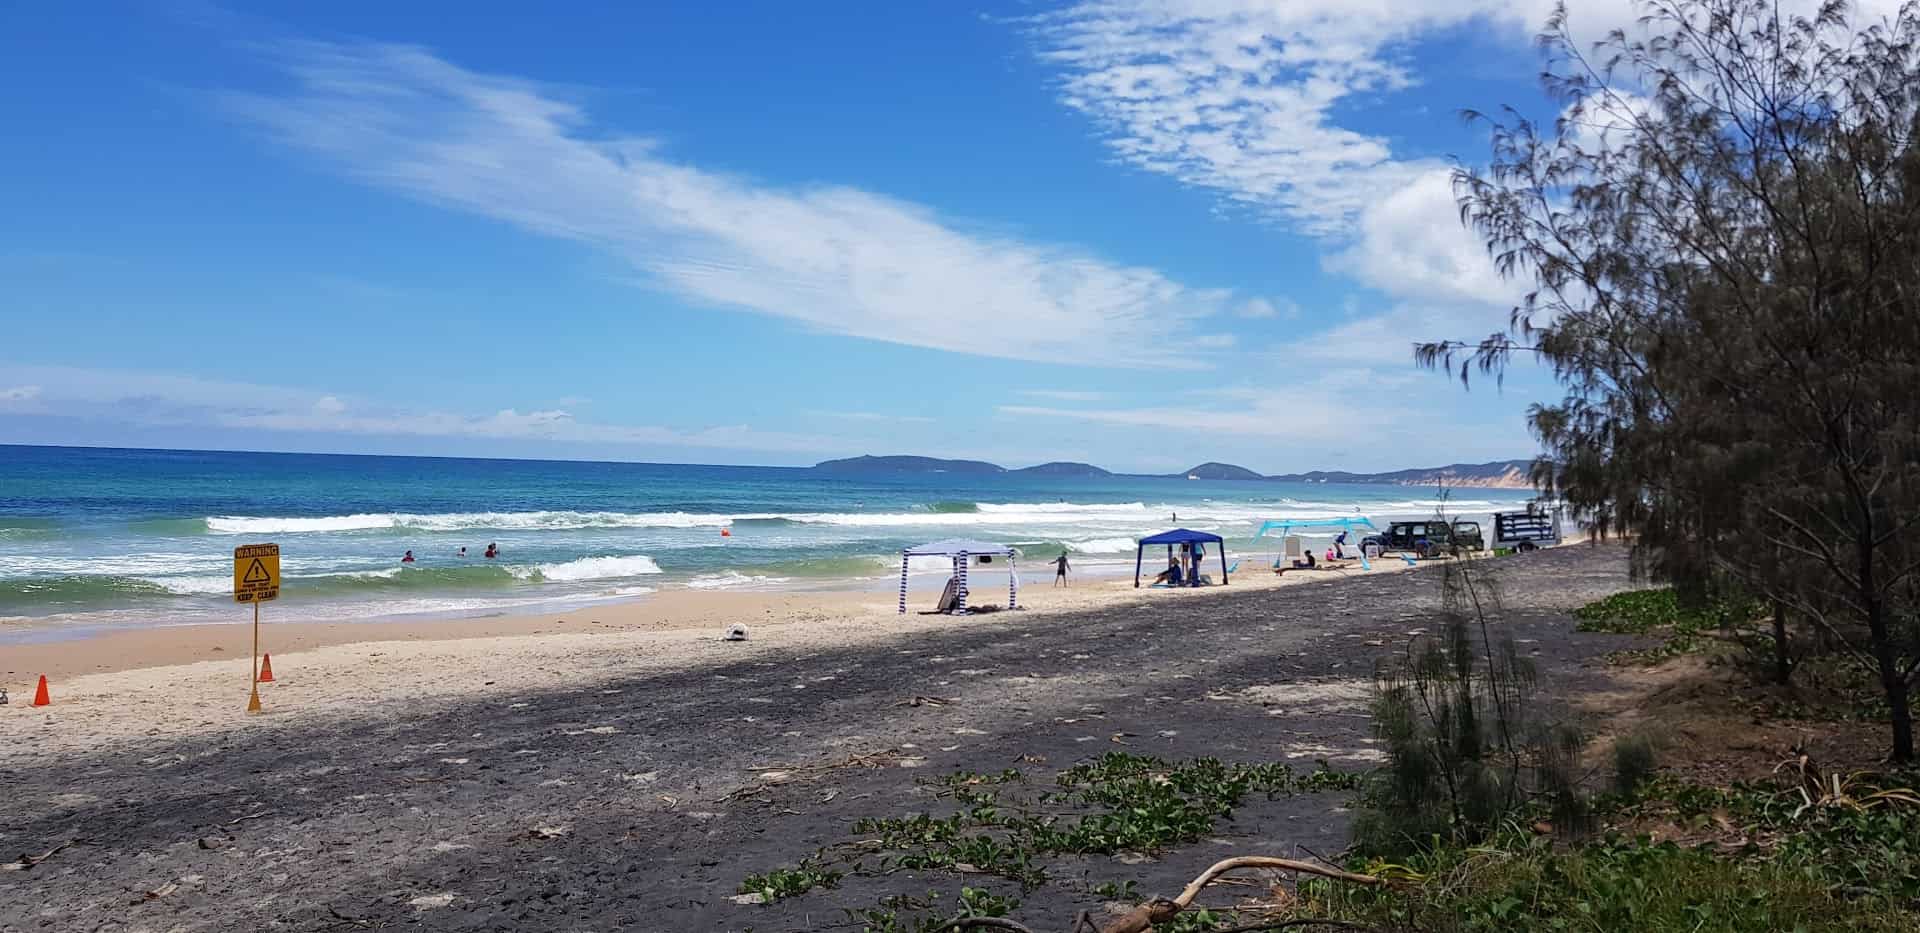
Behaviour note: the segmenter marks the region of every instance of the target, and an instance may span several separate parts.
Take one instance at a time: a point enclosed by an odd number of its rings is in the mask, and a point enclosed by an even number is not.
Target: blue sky
[[[1174,470],[1211,458],[1274,472],[1320,468],[1382,469],[1530,455],[1525,406],[1556,393],[1535,371],[1468,391],[1410,363],[1413,339],[1480,336],[1500,327],[1520,286],[1500,281],[1453,213],[1446,157],[1480,158],[1486,141],[1456,113],[1510,103],[1548,117],[1530,39],[1550,4],[1444,0],[1412,11],[1386,0],[1071,4],[574,4],[535,15],[518,3],[48,4],[0,11],[0,111],[11,141],[0,149],[0,318],[0,442],[792,464],[869,452],[983,457],[1012,465],[1071,458],[1123,469]],[[1609,0],[1575,12],[1595,30],[1628,21],[1630,6]]]

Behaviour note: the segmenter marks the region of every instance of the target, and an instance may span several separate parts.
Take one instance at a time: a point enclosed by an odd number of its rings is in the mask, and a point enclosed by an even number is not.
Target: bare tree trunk
[[[1789,647],[1786,620],[1786,607],[1780,600],[1774,600],[1772,618],[1775,661],[1775,679],[1781,685],[1790,685],[1793,667]]]
[[[1859,546],[1860,561],[1859,588],[1862,595],[1874,654],[1884,692],[1889,703],[1893,743],[1891,758],[1897,762],[1910,762],[1914,757],[1912,714],[1908,704],[1908,684],[1899,667],[1886,616],[1886,608],[1877,590],[1873,549],[1869,535],[1862,535]]]

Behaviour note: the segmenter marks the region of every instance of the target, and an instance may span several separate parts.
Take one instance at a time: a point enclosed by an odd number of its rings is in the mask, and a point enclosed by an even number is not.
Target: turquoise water
[[[1388,486],[1194,481],[1156,477],[1070,478],[921,474],[850,478],[788,468],[0,446],[0,620],[124,627],[234,619],[240,610],[230,601],[232,548],[269,541],[282,546],[283,591],[271,612],[279,619],[353,619],[494,614],[636,597],[668,588],[710,589],[880,585],[897,574],[900,549],[956,534],[1022,546],[1036,578],[1063,547],[1083,573],[1131,571],[1135,538],[1178,524],[1223,534],[1231,552],[1255,553],[1248,539],[1262,519],[1366,515],[1376,520],[1431,515],[1437,504],[1432,490]],[[1447,508],[1466,517],[1518,506],[1530,497],[1524,490],[1471,490],[1455,492]],[[489,542],[499,543],[499,560],[479,556]],[[418,561],[403,568],[398,559],[409,548]]]

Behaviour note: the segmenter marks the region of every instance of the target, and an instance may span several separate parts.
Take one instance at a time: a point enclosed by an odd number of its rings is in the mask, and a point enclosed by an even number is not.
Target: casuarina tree
[[[1798,15],[1773,0],[1653,0],[1636,28],[1582,43],[1564,7],[1547,23],[1545,84],[1564,109],[1551,125],[1513,112],[1470,115],[1491,129],[1492,159],[1485,168],[1459,168],[1454,179],[1463,220],[1482,237],[1501,272],[1531,285],[1506,330],[1478,341],[1441,341],[1416,348],[1419,361],[1470,376],[1501,373],[1518,352],[1539,357],[1566,390],[1562,401],[1534,406],[1529,420],[1544,449],[1534,480],[1604,532],[1630,533],[1642,569],[1695,593],[1735,587],[1803,620],[1873,673],[1889,706],[1893,758],[1913,758],[1910,697],[1920,670],[1920,170],[1920,9],[1910,3],[1890,18],[1868,18],[1835,1]]]

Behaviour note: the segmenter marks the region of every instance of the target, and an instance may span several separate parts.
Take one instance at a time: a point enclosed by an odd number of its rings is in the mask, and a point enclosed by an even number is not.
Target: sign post
[[[250,695],[247,711],[255,714],[262,710],[258,692],[259,660],[259,603],[277,599],[280,581],[279,547],[275,544],[237,546],[234,552],[234,597],[236,602],[252,603],[254,614],[252,662],[250,681]]]

